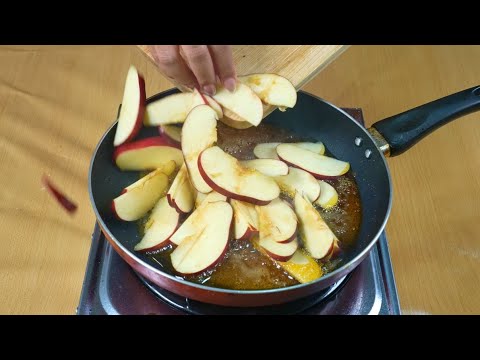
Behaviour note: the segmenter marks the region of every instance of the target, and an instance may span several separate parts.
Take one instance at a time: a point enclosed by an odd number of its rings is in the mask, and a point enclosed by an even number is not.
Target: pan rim
[[[380,236],[384,230],[389,219],[392,207],[393,191],[390,170],[386,159],[382,151],[376,146],[374,151],[378,152],[386,169],[389,186],[389,193],[387,209],[384,219],[378,231],[368,244],[354,257],[350,261],[326,275],[319,278],[314,281],[281,288],[257,290],[238,290],[219,288],[195,283],[176,277],[148,264],[128,249],[114,236],[106,225],[98,210],[93,196],[92,187],[92,172],[97,153],[105,138],[117,123],[117,119],[111,126],[106,130],[98,142],[93,153],[90,161],[88,177],[88,186],[89,198],[96,217],[96,221],[100,223],[100,227],[105,230],[110,238],[123,252],[137,263],[155,274],[168,278],[170,280],[185,286],[196,288],[203,291],[217,292],[234,295],[260,295],[293,291],[302,288],[312,286],[320,282],[326,282],[331,279],[346,271],[347,274],[354,270],[365,258],[377,242]],[[365,127],[361,125],[351,116],[343,110],[335,105],[315,95],[302,90],[297,91],[311,97],[324,103],[345,116],[352,122],[375,144],[375,141]],[[173,88],[161,92],[151,96],[146,100],[146,104],[173,93],[181,92],[177,89]]]

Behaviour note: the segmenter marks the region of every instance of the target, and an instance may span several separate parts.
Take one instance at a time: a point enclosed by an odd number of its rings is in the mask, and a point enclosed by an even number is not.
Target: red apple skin
[[[338,240],[334,240],[333,244],[332,244],[331,248],[328,253],[324,258],[320,259],[325,261],[328,260],[332,260],[336,258],[342,254],[343,253],[343,249],[340,246],[340,244]]]
[[[276,254],[274,254],[263,248],[263,250],[273,259],[282,262],[286,262],[292,258],[294,254],[293,254],[289,256],[280,256]]]
[[[253,228],[249,226],[245,232],[237,241],[242,241],[250,239],[250,238],[259,234],[259,232],[258,230]]]
[[[280,160],[284,162],[289,166],[303,170],[309,173],[317,179],[322,180],[339,178],[337,177],[342,176],[346,174],[335,176],[329,176],[317,174],[310,171],[301,167],[291,163],[287,161],[279,156],[278,156]]]
[[[289,238],[285,240],[277,242],[280,243],[285,244],[290,242],[294,240],[297,236],[297,229],[296,229],[293,235]],[[298,229],[298,224],[297,227]]]
[[[174,201],[173,200],[170,195],[170,194],[165,195],[167,196],[167,201],[170,206],[176,209],[177,212],[182,213],[175,205]]]
[[[140,149],[152,146],[167,146],[174,147],[181,150],[179,146],[173,146],[166,138],[166,136],[155,136],[151,137],[135,141],[136,142],[125,143],[115,148],[113,155],[113,161],[116,162],[117,157],[123,153],[123,152],[131,150]]]
[[[150,248],[147,248],[142,250],[138,250],[135,252],[144,253],[151,252],[157,250],[164,248],[164,247],[172,244],[173,246],[174,244],[170,242],[170,237],[175,233],[182,223],[179,217],[179,222],[178,220],[177,225],[170,235],[163,242],[156,245]]]
[[[268,201],[260,200],[253,198],[232,193],[220,187],[214,182],[210,179],[204,170],[201,163],[201,159],[203,151],[198,158],[197,163],[200,174],[204,180],[212,189],[221,194],[229,198],[242,201],[261,206],[269,204],[272,200]]]
[[[126,140],[121,144],[116,147],[121,146],[129,142],[135,138],[138,134],[142,127],[143,121],[146,105],[146,99],[145,82],[143,77],[139,72],[138,74],[139,78],[140,100],[139,109],[136,120],[135,125],[132,131]]]
[[[172,198],[170,194],[167,194],[167,201],[171,207],[173,207],[180,215],[184,215],[188,214],[188,212],[184,212],[177,206],[175,202]]]
[[[168,142],[170,146],[177,147],[175,148],[181,149],[181,143],[174,139],[169,136],[168,135],[165,131],[164,133],[162,126],[158,126],[158,131],[160,135],[160,136],[165,137],[166,141]]]
[[[114,200],[112,200],[111,205],[111,209],[114,215],[117,220],[123,221],[123,219],[121,219],[118,215],[116,211]],[[124,189],[124,192],[126,192],[126,189]]]

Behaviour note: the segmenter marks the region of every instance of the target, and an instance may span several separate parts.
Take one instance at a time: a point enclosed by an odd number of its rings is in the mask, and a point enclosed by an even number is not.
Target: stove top
[[[400,308],[386,236],[382,233],[375,247],[371,250],[369,255],[355,270],[331,287],[313,295],[287,304],[255,308],[234,308],[202,303],[181,297],[158,287],[140,276],[117,254],[105,238],[96,223],[92,238],[92,242],[79,304],[77,311],[77,315],[128,315],[174,315],[197,314],[215,315],[228,314],[294,314],[317,315],[345,315],[350,314],[367,315],[400,315]],[[360,108],[345,108],[344,110],[363,125],[363,114]]]
[[[232,308],[206,304],[186,299],[156,287],[138,275],[113,249],[96,225],[92,238],[92,242],[79,305],[76,310],[78,315],[174,315],[197,314],[287,314],[324,315],[370,314],[375,315],[400,315],[400,308],[390,258],[387,240],[384,232],[368,257],[352,272],[344,279],[325,291],[288,304],[257,308]]]

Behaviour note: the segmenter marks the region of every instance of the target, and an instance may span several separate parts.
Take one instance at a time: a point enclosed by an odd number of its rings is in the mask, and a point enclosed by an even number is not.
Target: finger
[[[156,46],[152,46],[152,52],[158,66],[162,72],[174,82],[188,87],[192,89],[197,86],[196,80],[194,75],[180,55],[178,45],[158,45]]]
[[[216,72],[225,88],[232,92],[235,91],[236,81],[236,73],[234,64],[233,59],[232,50],[230,45],[210,45],[209,48],[212,58]]]
[[[207,45],[182,45],[182,50],[186,59],[202,90],[204,92],[210,95],[214,95],[216,90],[215,81],[215,72],[212,59],[209,51]]]

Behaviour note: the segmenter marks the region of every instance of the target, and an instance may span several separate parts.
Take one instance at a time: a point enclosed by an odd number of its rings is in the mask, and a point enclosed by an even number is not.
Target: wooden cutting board
[[[301,88],[312,79],[331,62],[347,49],[348,45],[233,45],[233,56],[238,75],[245,75],[255,73],[276,73],[290,80],[297,90]],[[139,49],[154,62],[153,57],[147,45],[138,45]],[[275,109],[271,108],[263,114],[265,116]]]

